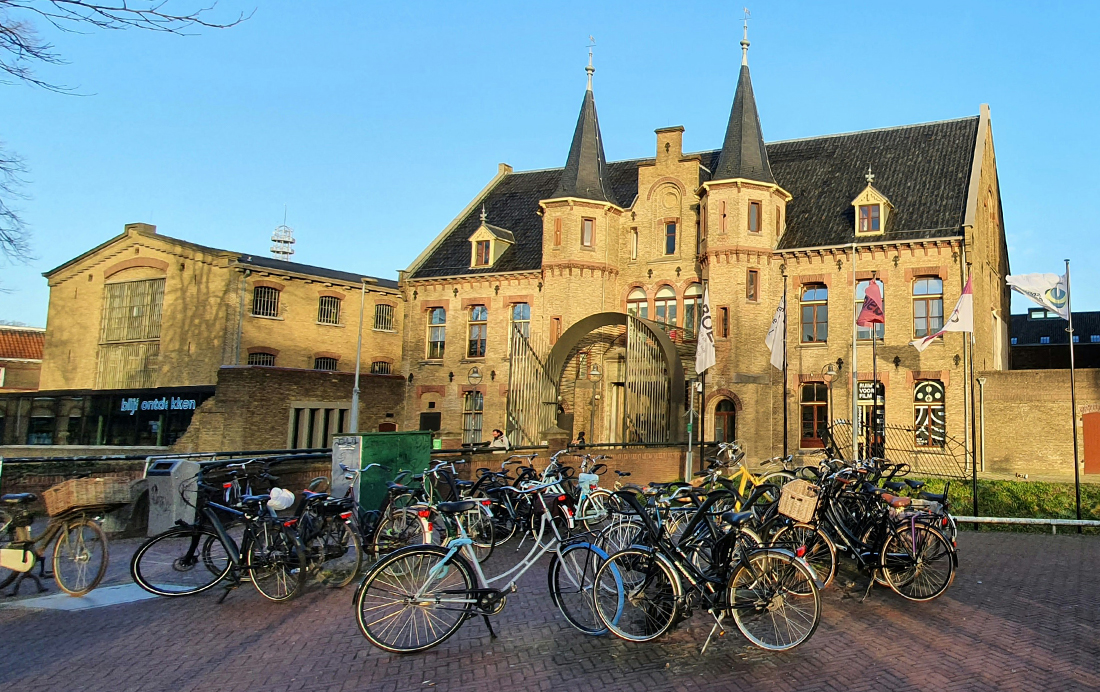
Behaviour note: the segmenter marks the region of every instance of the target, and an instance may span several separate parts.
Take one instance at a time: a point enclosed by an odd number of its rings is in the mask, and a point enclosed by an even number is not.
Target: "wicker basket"
[[[800,479],[795,479],[782,486],[778,512],[800,523],[806,523],[811,521],[816,511],[819,499],[819,488],[807,481]]]
[[[63,482],[44,491],[43,497],[49,516],[57,516],[77,507],[118,504],[124,504],[130,502],[129,481],[123,478],[81,478]]]

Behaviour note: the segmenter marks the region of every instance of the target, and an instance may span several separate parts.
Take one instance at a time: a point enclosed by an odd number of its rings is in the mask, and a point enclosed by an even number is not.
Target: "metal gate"
[[[663,353],[655,337],[645,323],[631,315],[627,319],[627,333],[624,422],[625,442],[661,443],[670,441],[670,381]]]
[[[540,433],[554,425],[557,406],[558,379],[550,373],[547,364],[548,349],[540,342],[523,334],[518,325],[513,324],[511,334],[507,407],[507,434],[512,446],[541,445]]]

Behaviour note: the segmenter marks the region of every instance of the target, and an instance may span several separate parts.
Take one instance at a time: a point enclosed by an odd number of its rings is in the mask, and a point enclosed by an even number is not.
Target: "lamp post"
[[[827,392],[829,412],[828,417],[831,436],[832,416],[833,412],[832,391],[832,383],[839,374],[839,370],[834,362],[829,362],[822,368],[821,375],[823,380],[827,386]]]
[[[361,301],[359,317],[356,357],[355,377],[352,395],[351,418],[348,432],[357,433],[359,429],[359,412],[361,357],[362,335],[362,327],[364,312],[366,288],[366,281],[361,279]]]

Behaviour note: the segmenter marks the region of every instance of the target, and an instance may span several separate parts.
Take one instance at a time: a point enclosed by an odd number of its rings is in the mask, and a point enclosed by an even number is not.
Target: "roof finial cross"
[[[742,65],[747,66],[747,52],[750,44],[747,37],[748,27],[748,23],[751,17],[749,9],[746,7],[742,9],[744,13],[743,26],[743,32],[744,30],[743,38],[740,44],[742,48]]]
[[[595,69],[593,65],[593,53],[592,49],[596,44],[594,37],[590,35],[589,37],[588,52],[589,61],[586,68],[587,78],[587,88],[590,92],[592,89],[592,79]]]
[[[869,185],[873,183],[875,176],[872,171],[871,167],[869,164],[865,178]]]
[[[483,225],[486,221],[487,215],[485,205],[483,204],[480,216],[480,219]]]

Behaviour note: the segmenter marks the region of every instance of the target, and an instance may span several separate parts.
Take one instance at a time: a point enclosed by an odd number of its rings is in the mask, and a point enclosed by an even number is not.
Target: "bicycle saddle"
[[[387,487],[390,492],[397,493],[403,493],[409,490],[407,486],[390,481],[387,483]]]
[[[917,495],[920,499],[938,502],[942,504],[945,504],[947,500],[947,493],[936,494],[922,491]]]
[[[0,496],[0,501],[9,504],[15,505],[34,502],[38,497],[32,493],[13,493]]]
[[[901,482],[895,481],[887,481],[883,483],[883,487],[887,489],[891,490],[895,492],[901,492],[905,488],[905,484]]]
[[[270,494],[263,494],[261,495],[245,495],[240,498],[240,503],[243,505],[257,505],[265,503],[270,499]]]
[[[474,500],[463,500],[452,502],[444,502],[436,505],[437,510],[445,514],[454,514],[467,511],[474,509],[478,506],[478,502]]]
[[[892,495],[888,493],[881,493],[879,496],[881,500],[887,503],[892,507],[896,509],[907,507],[911,504],[911,498]]]
[[[918,490],[925,485],[925,481],[920,481],[908,479],[905,479],[905,484],[910,488],[914,490]]]
[[[733,526],[738,526],[753,518],[753,513],[749,511],[740,512],[726,511],[721,516],[722,521]]]

